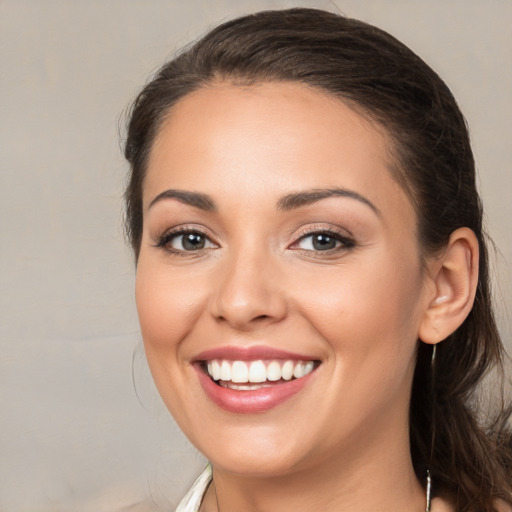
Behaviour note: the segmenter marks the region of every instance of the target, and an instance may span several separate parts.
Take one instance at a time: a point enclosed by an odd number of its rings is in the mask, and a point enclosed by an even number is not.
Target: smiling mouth
[[[283,360],[261,360],[249,361],[216,359],[207,361],[203,361],[202,364],[203,371],[218,385],[225,388],[242,391],[249,391],[256,390],[299,379],[309,374],[319,366],[320,362],[311,360],[307,361]]]

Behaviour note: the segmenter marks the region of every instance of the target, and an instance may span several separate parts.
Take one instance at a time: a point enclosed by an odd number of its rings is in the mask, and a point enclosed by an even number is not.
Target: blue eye
[[[345,248],[351,248],[355,245],[353,241],[342,236],[336,233],[328,232],[315,232],[302,237],[296,242],[296,246],[301,249],[309,251],[330,251]]]

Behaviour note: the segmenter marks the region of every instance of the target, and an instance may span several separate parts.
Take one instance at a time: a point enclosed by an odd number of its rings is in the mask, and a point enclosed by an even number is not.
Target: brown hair
[[[131,165],[131,173],[125,196],[127,234],[137,259],[142,235],[142,187],[149,153],[156,135],[172,106],[188,93],[218,80],[247,84],[268,81],[291,81],[303,83],[335,95],[384,127],[394,142],[395,175],[409,195],[417,211],[420,243],[425,255],[444,248],[453,230],[464,226],[474,230],[480,245],[479,279],[474,307],[462,326],[438,346],[435,367],[431,368],[431,346],[419,343],[410,410],[410,431],[411,451],[418,478],[424,482],[427,468],[431,468],[436,491],[447,493],[455,500],[457,511],[492,511],[494,501],[499,497],[512,502],[512,436],[507,426],[509,412],[503,407],[495,420],[483,422],[477,406],[476,389],[488,370],[494,367],[502,370],[503,348],[494,320],[490,295],[486,243],[482,223],[482,210],[475,183],[475,167],[465,121],[449,89],[436,73],[408,48],[386,32],[363,22],[319,10],[302,8],[279,11],[265,11],[224,23],[165,65],[139,95],[132,108],[124,154]]]

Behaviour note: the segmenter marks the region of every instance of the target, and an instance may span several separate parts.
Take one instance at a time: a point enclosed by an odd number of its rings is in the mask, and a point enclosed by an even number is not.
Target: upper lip
[[[206,350],[198,354],[193,358],[192,362],[207,361],[216,359],[245,361],[266,360],[273,360],[278,359],[304,361],[313,361],[319,359],[309,355],[296,353],[279,349],[264,345],[250,346],[246,347],[240,346],[229,345]]]

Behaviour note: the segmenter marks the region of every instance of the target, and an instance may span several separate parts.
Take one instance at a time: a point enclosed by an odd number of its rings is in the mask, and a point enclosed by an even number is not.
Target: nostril
[[[252,318],[247,322],[251,323],[258,322],[262,322],[264,321],[273,318],[269,315],[262,314],[264,315],[259,315]],[[215,318],[219,322],[229,322],[228,318],[222,315],[220,315]]]
[[[283,294],[247,285],[243,283],[236,287],[232,286],[227,288],[222,288],[212,299],[210,311],[217,324],[228,324],[238,329],[244,330],[253,328],[257,326],[262,326],[267,323],[280,320],[286,316],[287,309]]]

